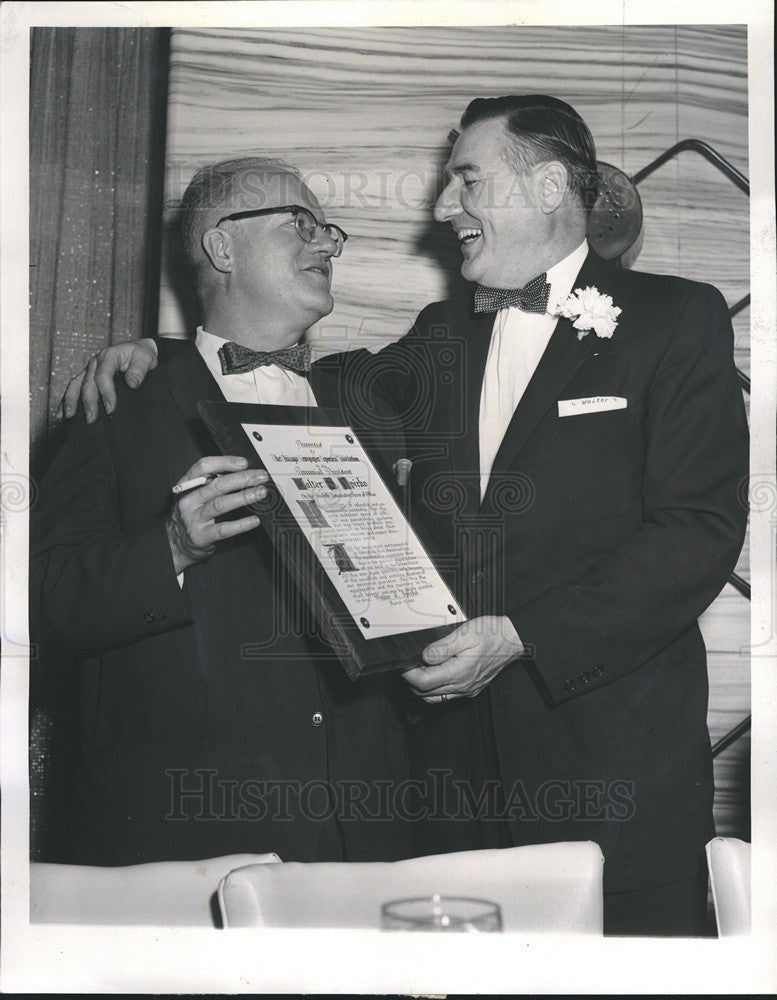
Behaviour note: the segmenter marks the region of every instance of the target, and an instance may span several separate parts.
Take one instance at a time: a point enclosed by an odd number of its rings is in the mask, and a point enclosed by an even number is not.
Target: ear
[[[543,165],[538,181],[537,189],[540,208],[545,214],[549,214],[557,210],[563,203],[569,187],[567,169],[561,162],[551,161]]]
[[[233,272],[234,266],[234,251],[230,234],[221,229],[213,228],[206,231],[202,237],[202,245],[204,252],[215,269],[223,273]]]

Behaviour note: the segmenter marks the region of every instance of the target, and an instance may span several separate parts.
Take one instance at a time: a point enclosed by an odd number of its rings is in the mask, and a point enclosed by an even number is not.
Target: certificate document
[[[267,500],[251,505],[281,561],[310,605],[333,652],[353,680],[366,674],[420,666],[422,649],[468,618],[428,552],[421,533],[412,525],[405,500],[377,452],[369,453],[338,409],[230,403],[222,401],[200,401],[198,410],[223,453],[244,456],[252,466],[265,468],[271,477]]]
[[[242,427],[365,640],[466,621],[466,617],[351,427],[242,423]]]

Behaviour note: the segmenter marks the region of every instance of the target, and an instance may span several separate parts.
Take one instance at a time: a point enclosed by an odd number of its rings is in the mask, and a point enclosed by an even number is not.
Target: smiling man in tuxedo
[[[242,509],[265,496],[266,473],[247,469],[245,459],[218,456],[195,409],[200,399],[307,406],[340,404],[340,384],[321,370],[311,373],[304,331],[332,310],[332,265],[347,237],[338,227],[325,223],[321,207],[293,168],[277,160],[249,158],[205,167],[196,174],[182,199],[182,241],[197,283],[202,323],[193,342],[159,343],[164,361],[137,392],[124,392],[115,413],[89,424],[75,420],[42,485],[40,534],[34,548],[33,592],[40,596],[40,630],[47,640],[70,646],[79,653],[79,762],[73,780],[69,829],[56,859],[104,865],[275,851],[284,860],[392,860],[410,853],[407,824],[380,809],[377,784],[395,785],[407,776],[406,732],[383,679],[354,685],[322,640],[255,515]],[[205,482],[173,497],[170,488],[201,477]],[[361,434],[367,448],[374,442],[369,428]]]
[[[373,357],[360,351],[342,358],[354,377],[375,377],[398,411],[410,442],[414,503],[441,561],[456,567],[456,586],[472,619],[424,651],[425,664],[404,677],[427,708],[412,737],[415,772],[433,783],[455,776],[464,786],[449,785],[444,807],[418,826],[417,851],[424,852],[582,839],[598,841],[605,856],[605,932],[613,934],[703,934],[706,897],[705,843],[714,834],[712,763],[706,721],[708,684],[705,651],[696,619],[721,591],[741,549],[747,517],[740,493],[747,474],[747,425],[733,360],[733,334],[725,301],[713,287],[673,277],[637,273],[605,265],[586,245],[587,218],[597,190],[596,153],[589,130],[574,108],[552,97],[522,96],[474,100],[464,113],[434,215],[457,231],[468,287],[461,295],[425,308],[408,334]],[[117,367],[135,382],[156,359],[154,346],[113,347],[92,362],[83,390],[88,407],[96,412],[98,388],[111,404]],[[70,389],[69,409],[81,382]]]
[[[502,787],[511,843],[593,839],[605,854],[605,930],[610,933],[702,934],[706,903],[704,845],[712,835],[713,776],[708,732],[706,658],[697,618],[722,589],[741,549],[747,517],[740,493],[747,474],[747,427],[733,360],[733,333],[724,299],[714,288],[673,277],[640,274],[604,266],[586,244],[587,215],[596,197],[596,156],[589,130],[570,106],[551,98],[509,97],[471,102],[447,164],[447,183],[435,206],[435,218],[454,227],[462,250],[462,276],[476,285],[465,300],[430,305],[395,352],[416,350],[442,329],[466,346],[466,375],[459,400],[438,393],[425,419],[427,436],[463,413],[463,430],[444,457],[417,461],[412,474],[428,487],[419,504],[439,552],[456,552],[468,608],[482,617],[426,651],[427,668],[407,677],[425,699],[474,698]],[[434,739],[434,732],[451,729],[443,712],[428,734],[429,759],[440,767],[455,737]],[[428,502],[430,482],[457,494],[455,509]],[[405,413],[412,396],[395,399]]]

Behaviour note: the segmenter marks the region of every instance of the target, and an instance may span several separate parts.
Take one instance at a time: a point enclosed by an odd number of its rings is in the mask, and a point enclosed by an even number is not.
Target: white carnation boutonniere
[[[556,314],[572,320],[574,328],[578,331],[578,340],[583,339],[592,329],[599,338],[611,338],[615,329],[622,310],[614,305],[611,296],[600,292],[592,285],[583,289],[577,288],[558,304]]]

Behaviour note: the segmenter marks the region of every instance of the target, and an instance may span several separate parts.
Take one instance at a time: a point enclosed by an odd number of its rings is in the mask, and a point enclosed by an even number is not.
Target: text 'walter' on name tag
[[[587,413],[592,413],[627,408],[627,398],[611,396],[596,396],[584,398],[563,400],[558,401],[559,417],[575,416]]]

